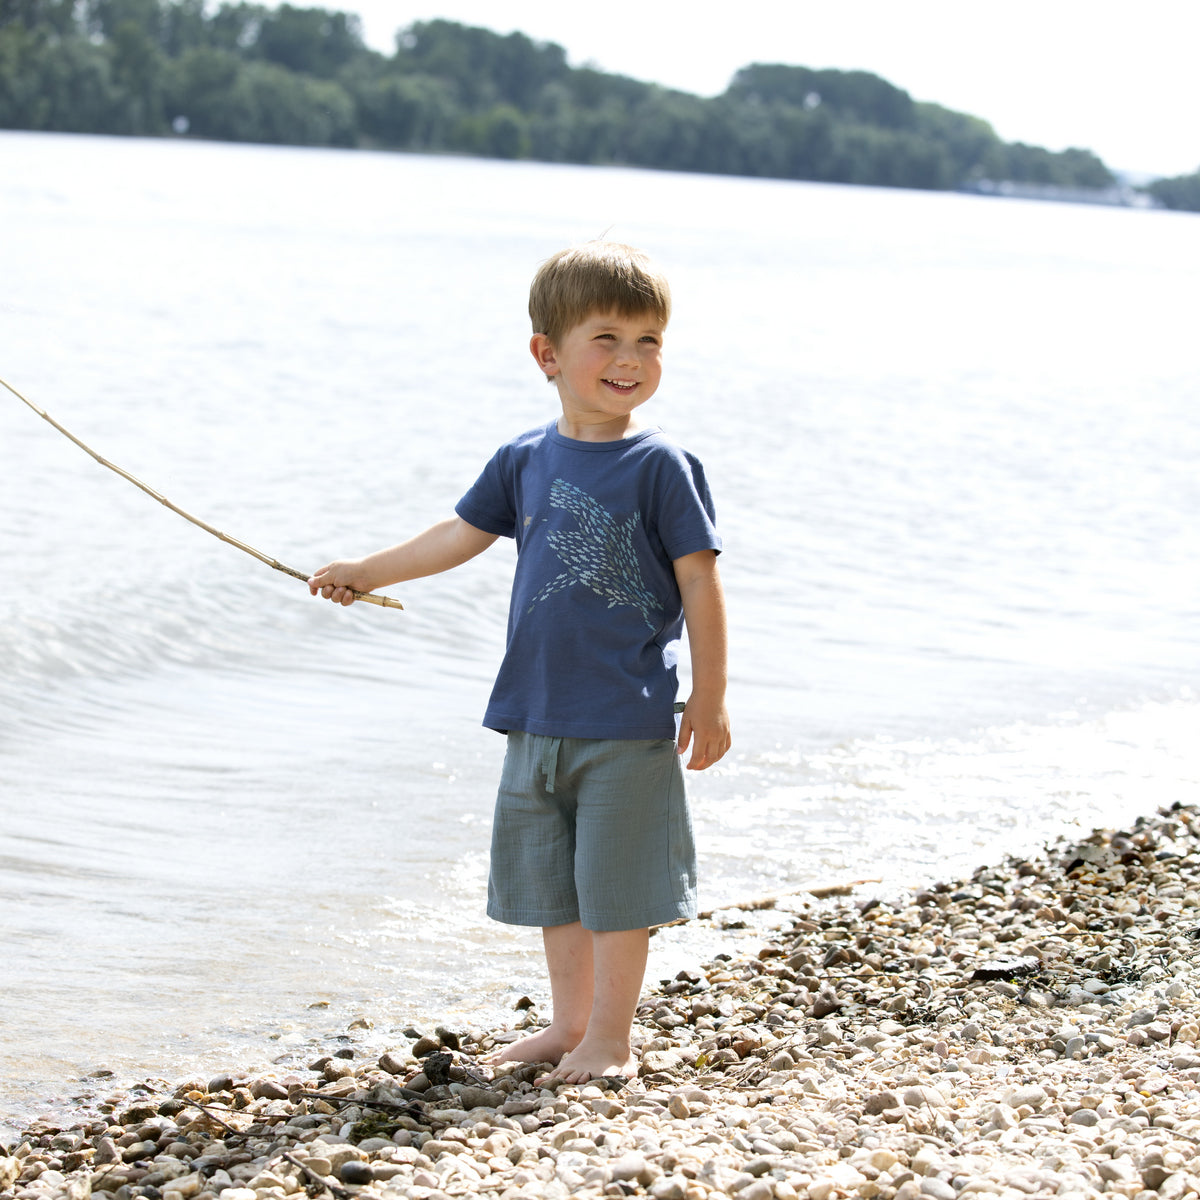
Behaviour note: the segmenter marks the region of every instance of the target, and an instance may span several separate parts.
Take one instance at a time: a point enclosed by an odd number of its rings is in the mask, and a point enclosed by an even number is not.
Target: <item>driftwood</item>
[[[103,457],[8,383],[0,377],[0,384],[61,433],[103,466],[111,470],[181,517],[222,541],[239,549],[275,570],[307,583],[308,575],[284,564],[249,545],[221,531],[184,510],[131,474]],[[391,597],[355,591],[355,599],[384,607],[402,609],[404,605]]]

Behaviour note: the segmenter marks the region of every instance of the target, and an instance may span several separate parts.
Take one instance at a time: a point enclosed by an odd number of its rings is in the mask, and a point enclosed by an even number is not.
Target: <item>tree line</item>
[[[0,128],[150,136],[181,135],[217,140],[454,153],[581,164],[615,164],[685,171],[946,190],[989,181],[1103,189],[1116,182],[1098,156],[1080,148],[1058,152],[1001,140],[986,121],[922,101],[873,74],[767,64],[746,65],[721,96],[706,98],[569,63],[561,46],[441,20],[414,23],[399,33],[391,56],[366,48],[357,16],[325,9],[226,1],[213,10],[205,0],[0,0]]]

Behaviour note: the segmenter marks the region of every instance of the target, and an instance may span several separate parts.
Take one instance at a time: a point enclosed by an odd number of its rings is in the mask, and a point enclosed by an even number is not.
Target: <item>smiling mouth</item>
[[[606,379],[602,381],[614,389],[621,391],[630,391],[637,386],[637,381],[622,381],[610,379]]]

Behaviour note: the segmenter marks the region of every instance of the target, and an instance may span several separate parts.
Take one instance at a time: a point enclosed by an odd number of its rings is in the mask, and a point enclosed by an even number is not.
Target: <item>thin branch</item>
[[[299,1169],[312,1183],[327,1190],[340,1200],[351,1200],[353,1193],[342,1187],[330,1178],[321,1175],[309,1167],[298,1158],[287,1152],[282,1152],[280,1157]]]
[[[338,1104],[350,1107],[367,1107],[386,1112],[391,1112],[412,1117],[418,1120],[424,1120],[424,1114],[414,1101],[395,1102],[372,1099],[353,1099],[349,1097],[341,1097],[314,1090],[305,1090],[295,1089],[288,1098],[298,1096],[308,1099],[317,1099],[333,1104]]]
[[[280,562],[249,545],[221,531],[184,510],[127,471],[106,459],[0,377],[0,384],[61,433],[103,466],[111,470],[178,515],[222,541],[250,555],[271,568],[307,583],[309,576]],[[356,600],[369,602],[378,606],[400,609],[404,606],[393,598],[373,593],[356,592],[354,594]]]

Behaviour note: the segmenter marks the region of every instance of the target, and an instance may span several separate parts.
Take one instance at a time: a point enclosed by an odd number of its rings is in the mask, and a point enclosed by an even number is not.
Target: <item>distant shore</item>
[[[640,1077],[551,1090],[534,1088],[532,1066],[489,1071],[479,1060],[497,1040],[493,1032],[409,1029],[410,1038],[380,1058],[359,1057],[353,1028],[303,1073],[184,1081],[166,1091],[152,1083],[29,1130],[0,1162],[0,1200],[80,1200],[103,1191],[120,1200],[277,1200],[302,1194],[439,1200],[444,1196],[542,1197],[648,1195],[664,1200],[872,1197],[893,1200],[1153,1193],[1169,1200],[1200,1194],[1200,810],[1191,805],[977,872],[969,879],[937,885],[892,905],[866,895],[796,914],[752,956],[725,957],[647,992],[639,1011]],[[541,1018],[528,1006],[516,1023],[533,1027]]]

